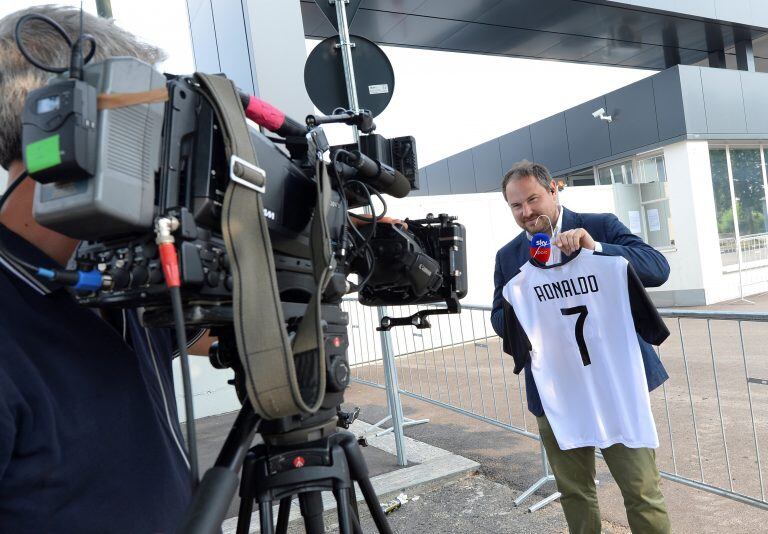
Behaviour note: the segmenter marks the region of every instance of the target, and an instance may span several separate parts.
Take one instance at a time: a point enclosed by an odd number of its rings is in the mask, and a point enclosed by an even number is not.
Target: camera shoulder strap
[[[222,230],[232,267],[234,327],[239,355],[244,370],[247,393],[255,411],[261,416],[268,419],[315,412],[324,400],[326,372],[322,327],[319,319],[319,302],[311,302],[303,321],[314,335],[301,334],[302,343],[296,353],[309,351],[310,359],[303,365],[311,365],[314,372],[300,384],[297,378],[296,360],[287,334],[278,287],[271,242],[261,196],[267,186],[265,173],[258,166],[238,92],[231,81],[221,76],[196,73],[196,78],[210,98],[216,112],[230,163],[230,181],[226,191],[222,213]],[[301,377],[308,375],[300,370]]]

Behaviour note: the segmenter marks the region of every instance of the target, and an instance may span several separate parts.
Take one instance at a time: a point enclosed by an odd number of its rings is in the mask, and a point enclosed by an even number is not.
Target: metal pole
[[[359,111],[359,107],[356,89],[356,81],[354,71],[354,67],[351,50],[354,45],[350,40],[348,26],[348,22],[345,5],[350,0],[329,0],[330,3],[335,4],[340,40],[339,46],[341,52],[350,110],[356,113]],[[357,127],[353,125],[353,133],[355,142],[359,144],[359,133]]]
[[[379,331],[382,348],[385,376],[385,383],[390,413],[392,420],[392,429],[395,439],[398,465],[403,466],[407,465],[406,449],[403,431],[403,423],[404,419],[402,409],[399,393],[399,386],[397,372],[395,364],[391,336],[389,331]],[[382,307],[377,307],[379,318],[385,315],[384,311]]]
[[[403,427],[404,419],[399,394],[399,387],[394,360],[391,337],[389,331],[381,331],[380,335],[383,355],[386,389],[397,453],[398,465],[403,466],[407,465]],[[355,44],[350,41],[346,8],[347,0],[327,0],[335,5],[340,39],[339,47],[341,52],[350,110],[356,113],[360,111],[356,90],[356,84],[352,54],[352,48]],[[359,133],[357,127],[353,126],[354,141],[359,144]],[[377,314],[380,321],[385,315],[381,308],[377,306]],[[371,211],[370,216],[376,216]]]

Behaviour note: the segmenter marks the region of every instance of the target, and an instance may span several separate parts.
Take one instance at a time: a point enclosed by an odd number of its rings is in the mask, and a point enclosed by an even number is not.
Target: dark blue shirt
[[[190,477],[177,415],[171,368],[173,345],[169,331],[142,328],[135,311],[118,311],[109,323],[92,310],[78,305],[66,290],[51,283],[41,283],[13,265],[9,258],[0,256],[0,532],[38,532],[87,533],[119,532],[142,533],[174,532],[190,499]],[[38,266],[57,267],[53,261],[36,248],[0,225],[0,237],[5,249]]]

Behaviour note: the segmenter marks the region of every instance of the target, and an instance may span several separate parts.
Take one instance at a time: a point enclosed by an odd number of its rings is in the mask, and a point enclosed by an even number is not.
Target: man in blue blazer
[[[569,256],[582,247],[606,254],[623,256],[628,260],[646,287],[661,286],[669,277],[669,265],[663,255],[634,235],[612,214],[578,214],[559,205],[556,185],[545,167],[525,160],[514,165],[502,180],[502,193],[517,223],[524,231],[497,252],[494,277],[495,286],[491,322],[496,333],[503,338],[504,326],[502,288],[530,258],[530,239],[533,234],[543,232],[552,236],[553,247],[548,265],[567,261]],[[595,483],[595,459],[593,446],[561,451],[545,415],[529,362],[524,366],[528,408],[536,416],[540,432],[557,484],[569,529],[573,533],[600,533],[601,523]],[[623,494],[629,522],[632,532],[665,533],[671,531],[665,503],[659,488],[659,476],[653,449],[634,449],[618,444],[601,450]],[[639,337],[649,392],[669,378],[654,349]]]

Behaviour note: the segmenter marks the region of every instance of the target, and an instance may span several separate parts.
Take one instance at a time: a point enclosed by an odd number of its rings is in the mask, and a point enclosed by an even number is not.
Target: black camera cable
[[[199,484],[199,473],[196,434],[196,428],[193,405],[191,381],[183,305],[181,294],[181,277],[179,263],[172,233],[178,228],[179,222],[173,217],[162,217],[156,220],[155,226],[156,242],[158,246],[165,281],[170,293],[174,322],[174,326],[182,373],[187,431],[187,444],[191,474],[194,488]]]
[[[35,13],[26,15],[20,18],[15,27],[14,35],[17,46],[24,57],[34,66],[44,71],[59,74],[69,71],[71,78],[82,80],[82,73],[83,65],[88,63],[94,57],[96,50],[96,43],[94,37],[89,34],[84,34],[82,30],[83,22],[82,8],[81,6],[80,34],[74,42],[72,40],[58,23],[49,17]],[[33,20],[38,20],[51,26],[55,32],[59,34],[71,50],[69,68],[46,65],[40,62],[30,54],[24,45],[21,35],[21,30],[23,26]],[[87,56],[83,59],[82,46],[83,41],[91,42],[91,47]]]
[[[387,205],[382,195],[374,188],[368,184],[357,180],[349,180],[346,184],[350,186],[353,185],[359,186],[362,191],[365,195],[368,201],[367,206],[369,206],[371,210],[371,216],[369,217],[358,214],[350,214],[350,216],[358,220],[372,225],[371,231],[365,240],[365,244],[369,244],[371,240],[375,237],[377,224],[379,220],[383,219],[387,212]],[[378,197],[383,207],[382,213],[377,215],[371,192]]]
[[[347,211],[347,220],[351,228],[361,241],[358,250],[366,252],[367,272],[365,277],[357,284],[358,288],[362,287],[366,284],[373,274],[375,261],[375,255],[371,245],[371,241],[376,233],[376,226],[379,220],[385,216],[387,211],[387,206],[386,202],[378,190],[367,184],[358,180],[349,180],[345,185],[358,185],[367,198],[372,215],[371,217],[367,217],[357,214],[351,214]],[[363,236],[357,228],[352,218],[371,224],[371,229],[367,236]],[[383,210],[381,214],[377,215],[371,192],[373,192],[379,199],[383,206]],[[360,253],[356,252],[350,261],[354,260]]]

